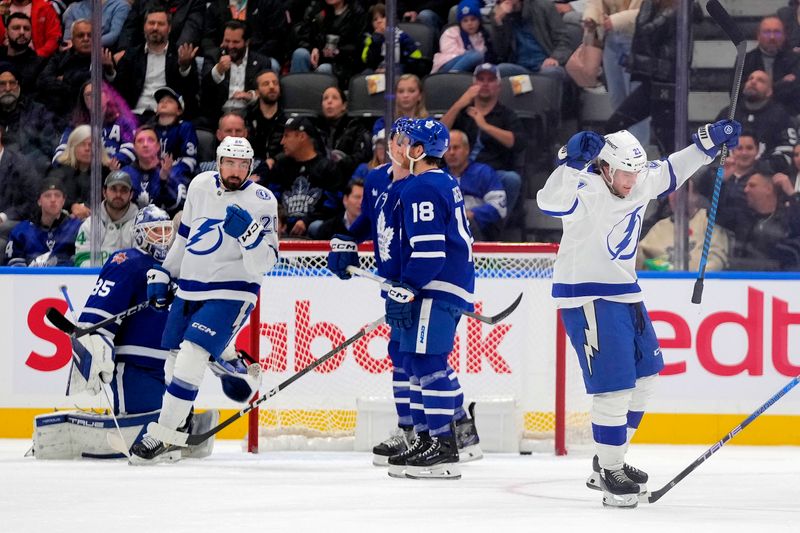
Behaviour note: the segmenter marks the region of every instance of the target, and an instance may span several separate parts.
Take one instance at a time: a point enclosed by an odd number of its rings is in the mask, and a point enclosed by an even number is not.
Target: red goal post
[[[550,292],[552,269],[558,245],[535,243],[474,243],[476,271],[476,310],[488,316],[498,313],[522,293],[524,298],[516,311],[500,324],[490,326],[465,317],[461,322],[449,364],[458,372],[466,402],[476,401],[488,410],[511,406],[507,415],[513,423],[501,425],[519,441],[519,452],[552,450],[563,455],[571,444],[589,442],[588,406],[574,354],[569,348]],[[367,279],[339,280],[325,268],[329,241],[281,241],[281,262],[265,277],[260,299],[237,343],[248,348],[264,369],[263,390],[273,387],[337,345],[384,312],[377,284]],[[247,449],[251,452],[266,449],[352,449],[357,425],[363,417],[359,410],[365,399],[391,400],[391,364],[385,350],[389,329],[384,325],[337,355],[250,413]],[[371,242],[359,247],[362,268],[374,269]],[[476,421],[481,432],[481,418]]]

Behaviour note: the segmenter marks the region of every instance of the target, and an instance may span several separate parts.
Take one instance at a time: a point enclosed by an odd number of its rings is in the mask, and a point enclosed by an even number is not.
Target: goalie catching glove
[[[718,154],[722,146],[726,145],[729,150],[735,148],[738,144],[742,128],[740,123],[734,120],[721,120],[711,124],[706,124],[698,129],[696,133],[692,135],[692,140],[697,147],[710,157],[715,158]]]
[[[86,391],[92,395],[98,395],[103,385],[111,382],[115,370],[114,357],[114,348],[111,342],[100,334],[92,334],[77,338],[71,337],[73,356],[67,395],[71,395]]]
[[[341,279],[350,279],[351,275],[347,271],[348,266],[359,267],[359,260],[356,242],[350,237],[345,235],[335,234],[330,242],[331,250],[328,255],[327,260],[328,269]]]

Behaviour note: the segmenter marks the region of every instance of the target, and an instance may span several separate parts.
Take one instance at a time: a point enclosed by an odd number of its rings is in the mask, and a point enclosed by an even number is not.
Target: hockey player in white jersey
[[[250,378],[250,390],[255,390],[260,380],[260,365],[245,366],[240,359],[228,360],[226,349],[247,319],[257,299],[264,276],[278,260],[277,201],[269,190],[248,179],[252,171],[253,150],[245,138],[226,137],[217,149],[218,171],[204,172],[195,177],[189,187],[178,235],[163,264],[148,271],[148,298],[157,307],[167,307],[170,283],[177,283],[177,292],[171,307],[161,345],[175,354],[166,363],[172,367],[171,378],[165,393],[158,422],[149,426],[147,435],[131,449],[131,463],[144,463],[176,459],[179,449],[170,442],[170,435],[183,424],[192,407],[209,359],[224,367],[235,365],[244,378]],[[247,401],[247,391],[242,391],[241,400]]]
[[[578,355],[587,392],[593,397],[591,415],[596,454],[587,486],[603,491],[603,505],[622,507],[636,507],[639,493],[646,491],[647,474],[625,463],[627,447],[643,417],[647,401],[654,391],[654,382],[664,363],[654,330],[643,301],[635,270],[636,253],[645,207],[650,200],[670,194],[702,166],[711,162],[724,144],[731,148],[737,145],[741,126],[735,121],[723,120],[700,128],[693,136],[693,144],[661,160],[648,162],[643,148],[633,135],[623,130],[603,137],[593,132],[578,132],[559,152],[559,164],[537,195],[538,205],[545,213],[562,219],[564,231],[554,268],[552,294],[560,308],[567,333]]]

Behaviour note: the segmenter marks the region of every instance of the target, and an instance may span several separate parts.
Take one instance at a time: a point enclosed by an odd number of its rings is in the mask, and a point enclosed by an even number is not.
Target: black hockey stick
[[[191,446],[198,445],[214,435],[280,392],[299,379],[365,335],[384,323],[386,317],[382,317],[368,324],[358,332],[307,366],[264,394],[256,400],[215,427],[204,433],[194,434],[189,434],[166,428],[157,423],[149,423],[147,430],[148,434],[154,438],[170,444],[181,446]]]
[[[782,389],[768,400],[747,418],[711,447],[661,489],[655,491],[640,495],[639,501],[643,503],[655,503],[677,484],[722,447],[726,443],[740,432],[800,382],[800,375],[793,379]]]
[[[145,301],[117,314],[85,328],[77,326],[67,319],[61,312],[54,308],[48,308],[45,315],[56,328],[68,334],[77,338],[94,332],[106,326],[115,322],[120,321],[140,311],[145,309],[150,305],[150,301]]]
[[[736,47],[736,59],[733,89],[728,116],[728,120],[733,120],[738,102],[747,44],[735,22],[717,0],[710,0],[705,6],[710,15],[726,34]],[[713,192],[712,200],[708,215],[708,219],[698,274],[694,287],[691,302],[695,304],[701,303],[704,284],[705,273],[718,206],[720,193],[723,180],[724,165],[728,155],[728,147],[723,144]]]
[[[461,314],[480,321],[481,322],[492,325],[496,324],[503,320],[513,312],[518,306],[521,301],[523,295],[521,292],[516,299],[505,309],[499,313],[493,316],[487,316],[465,310],[461,310]],[[376,281],[381,285],[381,289],[388,292],[391,288],[386,279],[369,271],[353,266],[347,266],[347,272],[353,275]]]

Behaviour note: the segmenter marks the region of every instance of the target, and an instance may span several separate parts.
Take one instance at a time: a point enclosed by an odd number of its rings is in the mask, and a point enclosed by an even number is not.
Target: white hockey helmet
[[[253,166],[254,152],[251,145],[247,139],[242,137],[238,137],[226,136],[221,142],[217,148],[216,152],[218,169],[221,165],[221,161],[223,157],[242,159],[250,159],[250,172],[252,172]]]
[[[603,136],[606,143],[601,150],[598,159],[605,162],[609,165],[609,174],[613,177],[614,173],[617,169],[629,172],[640,172],[645,166],[647,162],[647,156],[644,149],[639,141],[628,130],[623,130]]]

